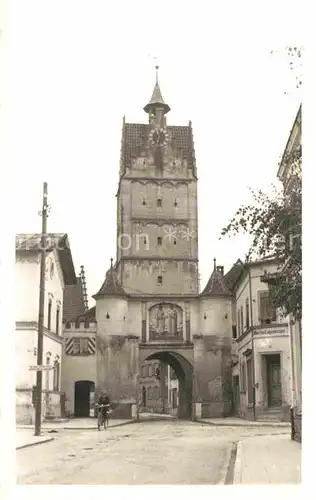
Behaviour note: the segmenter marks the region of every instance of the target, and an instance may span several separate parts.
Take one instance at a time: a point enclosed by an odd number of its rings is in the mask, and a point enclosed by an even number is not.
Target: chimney
[[[224,266],[216,266],[216,270],[221,273],[222,276],[224,276]]]

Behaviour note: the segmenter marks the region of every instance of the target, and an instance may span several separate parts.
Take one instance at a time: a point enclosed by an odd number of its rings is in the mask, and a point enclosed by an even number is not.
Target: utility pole
[[[252,294],[251,269],[252,268],[248,267],[249,271],[249,295],[250,295],[249,299],[250,305],[250,318],[251,334],[252,356],[252,382],[253,404],[253,416],[254,422],[256,419],[256,393],[255,372],[255,360],[254,339],[254,334],[253,313],[253,301]]]
[[[42,210],[40,214],[42,218],[41,246],[40,253],[40,279],[39,302],[38,325],[37,361],[38,368],[36,374],[36,394],[35,401],[36,399],[35,416],[35,436],[39,436],[41,432],[42,395],[42,371],[40,368],[43,362],[43,339],[44,317],[45,293],[45,274],[46,260],[47,214],[48,210],[47,195],[47,183],[44,181],[43,190],[43,201]]]

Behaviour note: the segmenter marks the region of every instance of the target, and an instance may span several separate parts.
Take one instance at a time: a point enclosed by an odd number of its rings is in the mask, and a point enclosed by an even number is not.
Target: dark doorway
[[[237,375],[238,376],[233,376],[233,414],[238,415],[239,415],[240,405],[240,393],[239,380],[239,376]]]
[[[94,393],[94,389],[95,385],[94,382],[88,381],[76,381],[75,384],[75,417],[90,417],[91,397]]]
[[[280,354],[274,354],[272,355],[267,355],[266,359],[267,363],[267,375],[268,403],[268,407],[281,407],[282,397],[281,374]]]

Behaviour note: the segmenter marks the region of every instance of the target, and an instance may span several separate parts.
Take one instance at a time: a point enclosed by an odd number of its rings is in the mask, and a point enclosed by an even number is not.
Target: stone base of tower
[[[194,341],[195,400],[195,418],[217,418],[226,417],[231,414],[231,366],[230,362],[231,358],[229,340],[215,335],[209,336],[195,336]]]
[[[98,398],[102,390],[110,397],[112,411],[111,418],[119,418],[123,419],[136,418],[137,414],[136,410],[138,397],[138,377],[139,359],[138,338],[124,335],[114,335],[100,336],[97,337],[97,375],[96,394]]]

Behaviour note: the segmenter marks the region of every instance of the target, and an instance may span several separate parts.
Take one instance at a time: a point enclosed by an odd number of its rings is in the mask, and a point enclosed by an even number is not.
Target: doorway
[[[282,403],[282,394],[281,373],[281,369],[280,354],[275,354],[266,356],[267,370],[267,387],[268,403],[268,407],[271,408],[280,407]]]
[[[235,376],[233,376],[233,414],[238,415],[239,415],[240,403],[240,395],[239,376],[237,375]]]
[[[94,382],[90,381],[76,381],[75,384],[75,417],[79,417],[83,418],[86,417],[90,417],[91,398],[94,399],[94,390],[95,386]],[[94,401],[91,403],[94,404]]]

